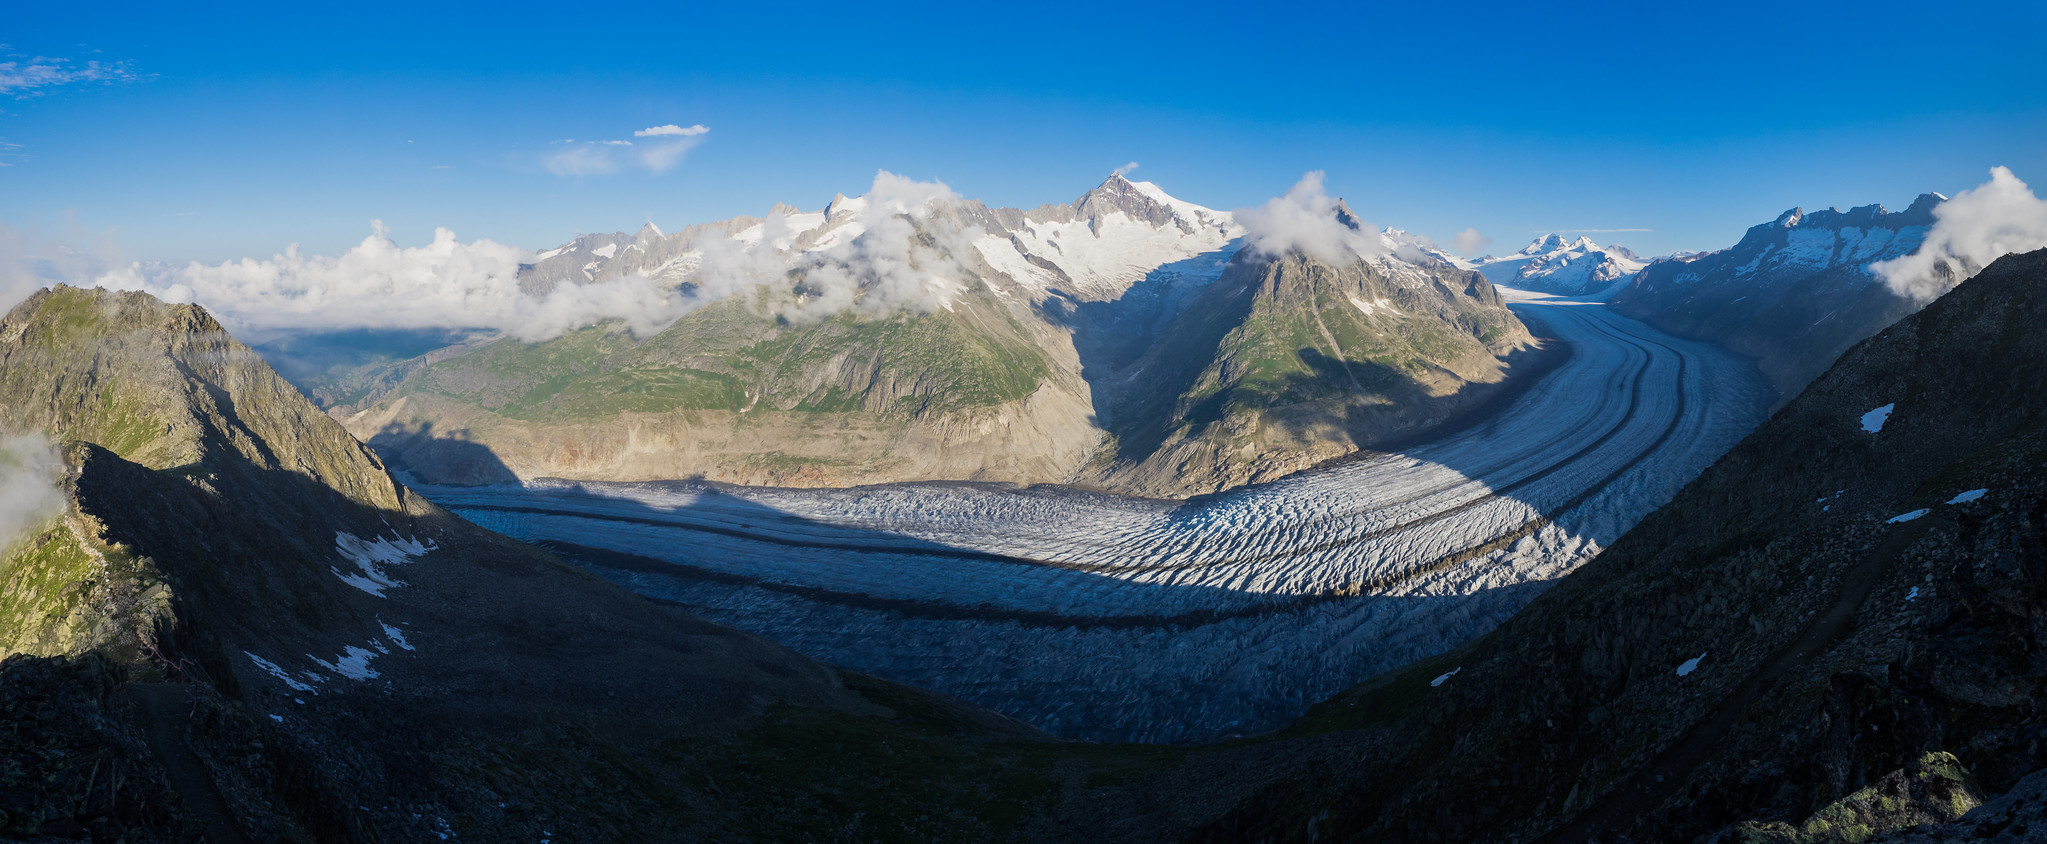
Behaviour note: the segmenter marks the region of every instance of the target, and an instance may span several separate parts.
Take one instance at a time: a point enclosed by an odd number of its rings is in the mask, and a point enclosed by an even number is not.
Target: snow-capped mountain
[[[1585,236],[1571,242],[1555,232],[1538,238],[1519,252],[1503,257],[1486,256],[1470,263],[1495,284],[1562,295],[1581,295],[1599,292],[1639,272],[1647,264],[1632,252],[1620,246],[1599,246]]]
[[[700,476],[741,483],[817,486],[919,479],[1097,482],[1164,496],[1206,492],[1285,472],[1435,424],[1499,382],[1499,358],[1522,346],[1527,334],[1482,278],[1423,239],[1395,229],[1372,229],[1335,202],[1355,259],[1282,263],[1283,256],[1246,253],[1247,228],[1231,214],[1175,198],[1154,184],[1113,176],[1070,202],[1029,209],[991,208],[937,185],[881,174],[864,197],[837,196],[816,212],[787,207],[666,233],[650,223],[635,234],[586,235],[539,254],[520,270],[521,287],[536,293],[636,276],[678,288],[689,306],[660,334],[636,340],[593,329],[533,345],[505,340],[396,368],[404,380],[348,403],[349,424],[396,463],[430,475],[449,475],[434,431],[466,430],[520,475],[619,480]],[[1321,400],[1370,407],[1296,437],[1258,420]],[[1176,442],[1188,453],[1151,459]]]
[[[1880,205],[1806,212],[1801,207],[1788,210],[1773,221],[1751,227],[1739,243],[1725,250],[1653,262],[1613,299],[1615,309],[1677,335],[1715,341],[1756,360],[1787,401],[1851,346],[1916,309],[1913,303],[1896,295],[1869,270],[1870,263],[1910,254],[1923,241],[1944,195],[1930,193],[1921,195],[1904,211],[1890,212]]]

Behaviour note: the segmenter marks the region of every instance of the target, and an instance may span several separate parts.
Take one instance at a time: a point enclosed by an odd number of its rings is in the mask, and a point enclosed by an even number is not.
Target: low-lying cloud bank
[[[245,259],[212,265],[195,262],[180,266],[123,261],[117,240],[109,233],[42,242],[15,228],[0,225],[0,306],[11,307],[36,289],[58,283],[118,290],[141,290],[170,302],[202,304],[234,332],[256,341],[280,331],[443,328],[499,330],[533,343],[587,325],[618,320],[641,336],[657,332],[689,310],[682,297],[643,278],[628,277],[591,285],[564,285],[540,297],[519,290],[518,265],[532,259],[532,252],[484,239],[461,243],[453,232],[441,227],[427,246],[406,248],[394,243],[381,223],[372,221],[373,233],[341,256],[306,255],[295,245],[267,260]]]
[[[44,240],[0,223],[0,310],[10,308],[38,288],[56,284],[144,291],[169,302],[201,304],[232,331],[258,343],[281,332],[359,329],[481,329],[501,331],[526,342],[541,342],[582,327],[620,321],[638,337],[655,334],[694,309],[718,300],[771,288],[790,294],[772,299],[776,312],[793,321],[816,321],[842,311],[877,314],[899,311],[923,313],[950,305],[971,273],[965,263],[982,231],[941,212],[959,197],[942,183],[917,181],[879,171],[869,194],[853,203],[852,235],[803,254],[787,250],[795,235],[785,215],[770,216],[763,238],[750,245],[713,232],[693,241],[703,260],[683,290],[633,275],[590,284],[561,284],[542,296],[521,291],[518,267],[535,259],[528,250],[483,239],[463,242],[449,229],[438,228],[427,246],[400,247],[380,222],[372,221],[373,234],[339,256],[308,255],[294,245],[268,259],[170,265],[127,261],[114,233],[75,230],[62,239]]]
[[[56,483],[63,473],[62,462],[48,441],[39,434],[0,437],[0,551],[5,551],[28,529],[45,520],[62,512],[65,500]]]
[[[1935,224],[1917,251],[1903,257],[1872,263],[1869,267],[1898,295],[1922,304],[1935,299],[2005,254],[2047,248],[2047,200],[2041,200],[2005,166],[1993,167],[1989,181],[1934,207]]]

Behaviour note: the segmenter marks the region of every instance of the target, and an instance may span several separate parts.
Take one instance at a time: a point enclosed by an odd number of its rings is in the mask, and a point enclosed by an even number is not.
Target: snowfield
[[[1572,357],[1490,420],[1402,453],[1365,455],[1265,484],[1184,502],[1126,498],[1066,488],[929,483],[828,490],[742,488],[694,482],[606,483],[551,481],[483,488],[416,487],[434,501],[485,527],[552,546],[617,583],[707,617],[763,634],[826,662],[951,694],[1069,737],[1096,740],[1190,742],[1277,728],[1328,695],[1381,671],[1436,654],[1491,629],[1670,497],[1761,420],[1769,390],[1754,366],[1714,347],[1670,337],[1591,302],[1506,291],[1516,311],[1571,346]]]

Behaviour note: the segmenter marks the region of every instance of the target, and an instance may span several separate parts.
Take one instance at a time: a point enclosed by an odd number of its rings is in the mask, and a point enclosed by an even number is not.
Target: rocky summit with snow
[[[1633,277],[1647,264],[1623,246],[1599,247],[1587,236],[1571,241],[1554,232],[1538,238],[1518,252],[1504,257],[1486,256],[1467,262],[1495,284],[1565,296],[1577,296],[1601,293]]]
[[[540,254],[520,271],[520,285],[535,293],[638,275],[673,287],[689,306],[671,325],[647,338],[602,325],[533,344],[510,338],[443,349],[368,371],[316,374],[299,382],[395,464],[432,483],[481,483],[547,477],[619,481],[682,478],[813,487],[926,479],[1075,484],[1178,498],[1264,480],[1453,423],[1503,389],[1514,360],[1534,361],[1536,343],[1483,277],[1399,230],[1366,230],[1345,207],[1322,222],[1356,241],[1339,257],[1247,248],[1243,222],[1116,175],[1070,202],[1025,210],[987,207],[937,186],[882,174],[866,197],[838,197],[814,213],[779,205],[763,218],[742,217],[667,234],[650,224],[635,235],[588,235]]]
[[[1751,227],[1740,242],[1727,249],[1652,262],[1611,299],[1616,310],[1681,336],[1712,340],[1753,359],[1778,389],[1780,403],[1788,401],[1848,348],[1924,304],[1894,293],[1871,268],[1871,264],[1910,254],[1924,241],[1946,196],[1928,192],[1902,211],[1892,212],[1879,205],[1808,212],[1794,207],[1772,221]]]

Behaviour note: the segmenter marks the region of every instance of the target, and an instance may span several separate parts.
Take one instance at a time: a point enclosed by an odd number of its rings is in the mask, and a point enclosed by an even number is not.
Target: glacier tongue
[[[422,493],[480,525],[554,546],[612,580],[837,664],[949,693],[1068,736],[1098,740],[1195,741],[1280,726],[1317,700],[1379,671],[1432,655],[1495,626],[1663,501],[1757,423],[1766,389],[1746,362],[1705,344],[1676,340],[1591,303],[1512,294],[1575,350],[1570,359],[1490,422],[1401,453],[1375,455],[1208,498],[1183,502],[1126,498],[1066,488],[915,484],[830,490],[739,488],[690,482],[624,483],[538,482],[525,487],[421,488]]]

